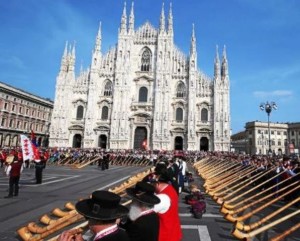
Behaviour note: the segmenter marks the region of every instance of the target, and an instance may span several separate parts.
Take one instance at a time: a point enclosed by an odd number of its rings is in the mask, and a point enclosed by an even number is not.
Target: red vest
[[[171,202],[171,203],[170,207],[168,211],[162,214],[158,213],[159,217],[160,224],[159,235],[159,241],[178,241],[182,239],[182,234],[178,210],[178,195],[172,185],[169,185],[163,190],[158,194],[165,194],[170,198]]]
[[[12,167],[10,171],[10,176],[12,177],[16,177],[20,176],[21,172],[22,162],[16,161],[15,161],[11,163],[11,167]]]

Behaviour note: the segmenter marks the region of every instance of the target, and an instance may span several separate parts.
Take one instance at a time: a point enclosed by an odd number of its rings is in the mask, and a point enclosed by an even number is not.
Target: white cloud
[[[253,94],[255,97],[260,98],[281,98],[283,97],[288,98],[293,96],[293,92],[289,90],[275,90],[273,91],[254,91]]]

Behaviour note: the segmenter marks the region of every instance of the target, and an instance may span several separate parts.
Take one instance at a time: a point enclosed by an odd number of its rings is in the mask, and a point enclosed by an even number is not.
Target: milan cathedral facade
[[[221,62],[217,48],[214,64],[214,77],[210,78],[203,74],[197,67],[197,53],[194,26],[192,30],[189,57],[182,53],[174,43],[172,7],[166,17],[163,6],[160,16],[159,29],[154,28],[148,21],[136,29],[134,25],[134,9],[132,4],[128,18],[125,5],[121,19],[117,44],[104,55],[101,51],[102,34],[100,25],[97,35],[90,66],[86,71],[81,70],[79,76],[75,76],[75,46],[66,46],[62,57],[60,71],[57,77],[55,98],[50,131],[50,147],[74,147],[116,149],[184,150],[197,150],[226,151],[230,150],[230,87],[226,51],[224,46]]]

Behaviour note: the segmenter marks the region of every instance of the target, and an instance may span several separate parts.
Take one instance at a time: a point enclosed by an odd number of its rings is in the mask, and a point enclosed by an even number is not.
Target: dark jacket
[[[158,241],[159,227],[159,219],[158,215],[154,212],[140,217],[136,220],[135,221],[130,223],[126,226],[126,230],[129,236],[130,240],[131,241]]]
[[[120,229],[118,229],[118,230],[108,235],[94,241],[130,241],[130,240],[127,234],[124,230]]]

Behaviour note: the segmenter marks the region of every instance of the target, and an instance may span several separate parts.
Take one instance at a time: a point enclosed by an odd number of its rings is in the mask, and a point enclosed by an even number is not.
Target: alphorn
[[[30,222],[27,226],[30,231],[34,233],[43,233],[51,229],[52,229],[58,225],[77,215],[79,215],[76,210],[73,210],[72,212],[71,210],[69,214],[65,216],[60,218],[55,222],[43,227],[38,226],[35,222]]]
[[[75,215],[77,216],[72,217],[64,222],[61,223],[50,229],[48,229],[44,232],[33,235],[27,227],[19,228],[21,229],[17,230],[18,235],[25,241],[39,241],[63,228],[68,226],[83,219],[84,218],[80,215]]]
[[[287,204],[268,215],[261,219],[253,223],[247,225],[242,222],[238,221],[235,226],[237,228],[240,230],[246,231],[250,231],[260,226],[264,223],[266,222],[283,211],[290,207],[294,204],[300,201],[300,197],[299,197],[288,203]]]
[[[195,163],[194,163],[193,167],[198,170],[203,170],[203,168],[209,165],[209,163],[213,162],[216,160],[211,157],[206,157],[208,158],[205,158]]]
[[[17,232],[21,238],[25,241],[36,241],[41,240],[50,235],[76,222],[80,222],[83,218],[80,214],[77,213],[73,204],[69,202],[65,204],[66,208],[73,211],[65,212],[59,209],[59,213],[63,212],[63,214],[68,213],[73,215],[65,215],[65,216],[55,220],[49,219],[45,221],[49,223],[47,226],[41,227],[32,222],[30,225],[21,228],[17,230]],[[150,168],[143,172],[131,177],[127,181],[120,185],[118,192],[122,192],[128,187],[134,185],[138,181],[143,179],[149,173]],[[130,200],[123,204],[126,205],[132,201]]]
[[[224,173],[215,177],[216,178],[209,179],[205,181],[204,187],[213,188],[217,186],[219,184],[225,181],[228,181],[235,178],[236,176],[240,176],[242,174],[239,172],[243,172],[243,176],[247,170],[255,170],[255,168],[251,166],[247,166],[247,167],[240,165],[236,167],[235,167]]]
[[[223,172],[223,171],[233,167],[238,164],[230,162],[224,162],[214,166],[212,167],[208,167],[210,168],[206,171],[201,171],[200,174],[202,178],[207,179],[211,178],[216,175]]]
[[[256,172],[255,168],[254,170],[250,169],[250,170],[247,169],[244,174],[238,175],[238,177],[237,179],[235,174],[234,178],[229,181],[224,183],[224,185],[221,185],[213,190],[210,190],[206,193],[209,193],[212,197],[213,195],[213,199],[216,200],[220,197],[223,197],[234,190],[236,190],[238,187],[243,188],[246,186],[245,183],[248,185],[251,181],[252,179],[256,179],[257,177],[261,178],[259,177],[264,173],[258,173],[248,178],[241,182],[239,180],[250,175],[254,172]]]
[[[233,172],[233,171],[237,166],[241,166],[238,164],[230,164],[232,165],[223,166],[217,169],[218,170],[213,169],[215,170],[211,173],[212,174],[205,177],[203,178],[207,179],[208,184],[211,183],[215,182],[216,180],[220,180],[220,176],[225,175],[225,176],[228,175],[228,172]]]
[[[299,214],[300,213],[300,209],[297,210],[287,215],[272,222],[259,228],[252,231],[248,233],[243,232],[236,228],[233,230],[232,234],[237,238],[241,240],[248,241],[252,240],[252,237],[254,237],[259,234],[281,223]]]
[[[76,168],[80,169],[90,164],[99,160],[100,158],[101,157],[97,157],[95,158],[80,165],[80,163],[77,167],[76,165]]]
[[[299,223],[293,226],[281,234],[278,235],[270,239],[269,241],[281,241],[283,240],[288,236],[295,231],[300,228],[300,221]]]
[[[256,171],[253,169],[247,169],[241,174],[232,174],[232,177],[228,178],[229,179],[224,179],[224,182],[221,181],[217,183],[218,185],[211,186],[207,186],[206,189],[206,193],[210,194],[208,195],[219,197],[225,195],[228,191],[228,189],[232,190],[240,186],[259,175],[260,175],[260,173],[257,175],[252,176],[249,178],[241,182],[240,180],[247,176],[252,174],[252,173]],[[230,188],[228,187],[231,186]]]
[[[235,214],[246,209],[255,204],[259,201],[259,200],[249,203],[251,204],[246,204],[250,201],[266,193],[276,187],[292,179],[295,176],[293,176],[286,179],[284,180],[260,192],[259,192],[252,196],[250,196],[247,198],[233,205],[225,204],[227,203],[222,204],[220,211],[221,212],[225,214],[229,213],[231,214]],[[276,191],[265,196],[260,199],[262,201],[277,194],[294,185],[300,181],[296,181]],[[235,210],[233,209],[240,206],[243,206],[237,210]]]
[[[222,197],[217,200],[218,205],[219,204],[221,204],[224,202],[230,203],[240,198],[246,194],[247,194],[253,191],[262,186],[268,182],[275,177],[279,175],[278,174],[273,177],[268,179],[268,180],[261,183],[250,189],[245,192],[241,193],[240,195],[236,196],[229,201],[228,198],[232,196],[246,187],[245,185],[231,192],[225,196]],[[269,170],[256,178],[255,178],[247,183],[245,184],[247,185],[251,184],[258,180],[262,177],[268,174],[275,169],[271,169]]]
[[[300,188],[300,186],[297,186],[293,188],[284,193],[277,197],[262,205],[251,211],[247,213],[242,216],[237,217],[233,217],[233,215],[229,214],[227,214],[224,216],[227,220],[232,222],[239,221],[243,221],[247,219],[253,215],[254,214],[262,210],[267,207],[276,202],[282,198],[295,191]]]

